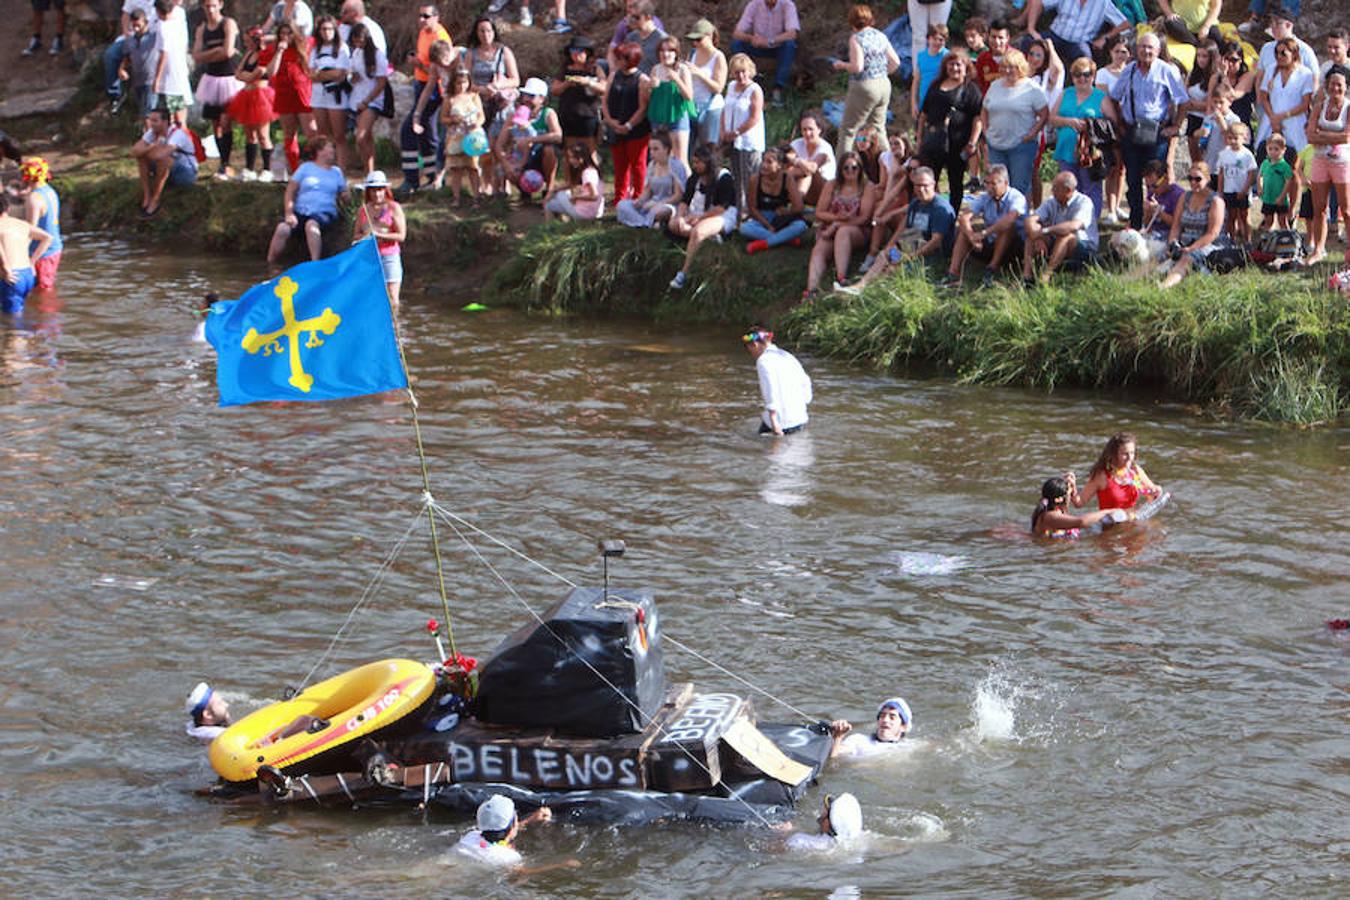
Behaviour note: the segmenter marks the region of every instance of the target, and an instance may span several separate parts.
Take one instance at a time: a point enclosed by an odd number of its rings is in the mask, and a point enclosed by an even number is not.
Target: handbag
[[[927,129],[920,142],[918,155],[921,160],[931,165],[942,161],[946,157],[948,146],[948,137],[945,129],[936,127]]]
[[[1154,148],[1158,145],[1163,123],[1154,120],[1144,119],[1139,119],[1135,110],[1134,91],[1134,79],[1138,70],[1131,63],[1130,82],[1128,92],[1131,116],[1135,120],[1128,128],[1128,136],[1132,144],[1137,147]]]

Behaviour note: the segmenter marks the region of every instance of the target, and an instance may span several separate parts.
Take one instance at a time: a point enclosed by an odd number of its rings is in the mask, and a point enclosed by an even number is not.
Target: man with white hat
[[[912,725],[912,713],[906,701],[900,697],[893,697],[886,700],[879,706],[876,716],[876,727],[872,736],[853,732],[853,726],[848,721],[840,719],[831,723],[830,728],[834,741],[831,757],[866,757],[892,751],[898,747]]]
[[[844,793],[836,797],[826,796],[822,805],[822,810],[817,819],[819,830],[817,834],[797,833],[788,838],[786,848],[790,850],[827,852],[860,836],[863,832],[862,814],[859,802],[852,793]]]
[[[476,814],[476,829],[467,832],[456,844],[456,851],[492,866],[519,868],[524,859],[514,846],[514,842],[521,829],[535,822],[550,822],[553,817],[550,809],[544,805],[523,819],[518,818],[513,800],[499,793],[480,804]],[[569,860],[561,864],[529,870],[532,874],[545,868],[580,867],[578,860]]]
[[[230,725],[228,703],[206,681],[197,684],[187,697],[185,703],[185,711],[190,718],[185,724],[186,733],[190,736],[206,742],[212,741]]]

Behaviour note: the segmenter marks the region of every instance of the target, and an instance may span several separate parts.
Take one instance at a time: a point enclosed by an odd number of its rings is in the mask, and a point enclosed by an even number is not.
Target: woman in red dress
[[[293,173],[300,164],[298,136],[302,128],[307,140],[317,135],[318,131],[310,103],[312,84],[308,63],[310,40],[296,34],[290,22],[283,22],[277,26],[273,43],[262,52],[261,60],[275,93],[274,107],[283,129],[284,145],[289,171]]]

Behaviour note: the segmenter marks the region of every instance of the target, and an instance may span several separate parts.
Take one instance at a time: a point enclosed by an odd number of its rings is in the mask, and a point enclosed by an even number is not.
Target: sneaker
[[[840,285],[836,284],[835,290],[840,293],[851,296],[861,296],[862,290],[858,285]]]
[[[832,282],[832,291],[837,292],[845,292],[847,285],[837,280]]]
[[[53,39],[49,49],[49,55],[56,56],[61,54],[65,50],[63,35],[58,34]]]
[[[958,288],[961,284],[961,278],[947,271],[938,282],[938,286],[942,288]]]
[[[864,274],[869,270],[874,263],[876,258],[874,255],[869,254],[863,260],[859,268],[859,273]]]
[[[213,177],[216,181],[232,181],[231,176],[227,172],[222,170],[217,172]]]
[[[1109,210],[1103,212],[1101,219],[1101,223],[1110,226],[1120,224],[1120,218],[1116,212]]]
[[[761,239],[749,242],[746,247],[746,253],[752,255],[756,253],[765,251],[769,248],[766,240]]]
[[[983,188],[983,184],[979,178],[971,178],[966,183],[963,190],[967,193],[979,193]]]
[[[260,180],[260,174],[251,169],[245,169],[240,176],[241,181],[246,182],[256,182]]]
[[[990,288],[995,284],[996,278],[996,272],[992,269],[987,268],[982,277],[982,286],[985,288]]]
[[[406,180],[393,191],[393,198],[401,202],[406,200],[415,193],[416,187],[410,182]]]
[[[507,0],[493,0],[489,4],[486,11],[489,14],[494,15],[499,13],[504,9],[507,4]]]
[[[798,248],[802,246],[802,241],[800,237],[792,238],[788,243],[789,245]]]
[[[125,97],[121,95],[110,98],[109,114],[113,116],[117,116],[123,107],[125,102]]]
[[[784,105],[783,93],[780,88],[775,87],[772,91],[771,100],[771,104],[773,107],[780,108]]]
[[[38,35],[33,35],[28,43],[22,53],[23,56],[33,56],[40,52],[42,46],[41,37]]]
[[[263,183],[271,183],[277,180],[275,174],[270,170],[262,170],[256,177],[256,181]]]
[[[531,27],[533,23],[533,18],[528,6],[522,4],[519,17],[519,24],[523,27]]]
[[[572,27],[570,23],[562,19],[556,19],[552,25],[548,30],[548,33],[555,34],[567,34],[572,32]]]
[[[686,273],[683,271],[679,271],[669,284],[670,289],[675,290],[680,290],[685,286],[687,279]]]

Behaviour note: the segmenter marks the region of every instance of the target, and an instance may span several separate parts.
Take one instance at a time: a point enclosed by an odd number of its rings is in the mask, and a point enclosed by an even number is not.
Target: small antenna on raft
[[[609,577],[608,572],[608,562],[611,557],[618,558],[624,555],[626,548],[625,543],[621,540],[600,540],[597,545],[601,554],[603,567],[603,585],[602,602],[608,602]]]

